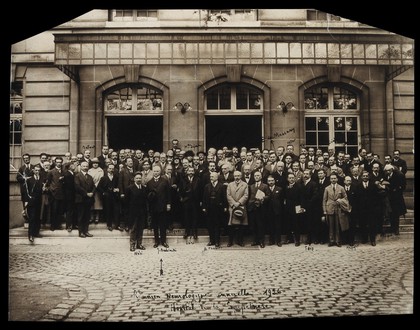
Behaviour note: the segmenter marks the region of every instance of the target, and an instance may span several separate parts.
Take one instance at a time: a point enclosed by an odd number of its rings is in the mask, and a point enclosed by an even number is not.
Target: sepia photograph
[[[414,315],[414,123],[415,94],[414,37],[356,18],[342,10],[295,6],[281,9],[117,9],[91,9],[74,16],[55,17],[43,30],[29,28],[21,38],[10,43],[8,291],[8,321],[65,322],[125,322],[187,324],[194,321],[228,321],[251,320],[295,321],[354,320],[360,317],[409,317]]]

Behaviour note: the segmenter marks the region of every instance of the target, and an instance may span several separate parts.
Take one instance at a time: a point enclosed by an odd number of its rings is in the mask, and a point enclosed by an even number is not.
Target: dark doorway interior
[[[123,148],[136,149],[140,149],[144,151],[151,149],[159,151],[162,151],[163,145],[163,116],[121,116],[119,117],[107,117],[107,125],[108,143],[109,147],[118,150]]]
[[[262,116],[240,116],[236,115],[234,116],[206,116],[206,149],[212,147],[219,149],[225,146],[229,148],[236,146],[240,148],[245,145],[248,148],[261,148],[262,144]]]

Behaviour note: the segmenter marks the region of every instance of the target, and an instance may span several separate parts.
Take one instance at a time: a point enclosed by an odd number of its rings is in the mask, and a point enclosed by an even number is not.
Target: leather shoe
[[[169,245],[165,242],[161,244],[163,245],[162,246],[166,248],[169,248]]]
[[[67,231],[70,233],[72,230],[73,229],[69,227],[68,229],[67,227]]]
[[[124,232],[124,228],[121,227],[121,226],[117,226],[119,227],[115,228],[122,232],[123,230]]]
[[[328,247],[330,247],[334,246],[334,243],[330,242],[329,244],[328,242]]]
[[[371,244],[372,246],[376,246],[376,242],[372,241],[374,242],[371,242]]]
[[[337,243],[336,245],[337,247],[341,247],[341,243]]]
[[[140,244],[141,245],[137,245],[137,249],[144,250],[145,250],[145,247],[144,246]]]
[[[238,243],[239,246],[243,247],[246,245],[242,242]]]
[[[219,242],[218,244],[217,242],[215,245],[216,248],[219,248],[220,246]]]
[[[126,233],[127,232],[129,231],[129,227],[127,225],[125,228]]]
[[[131,245],[130,246],[130,251],[135,251],[135,245],[133,244]]]
[[[35,237],[31,236],[30,235],[29,240],[32,244],[34,242],[34,238]]]
[[[207,243],[207,246],[210,246],[215,245],[211,242]]]
[[[300,242],[296,242],[295,245],[296,247],[300,246]]]
[[[227,245],[227,247],[230,247],[234,244],[230,242],[229,242]]]
[[[83,238],[87,238],[86,237],[84,233],[80,233],[79,236],[79,237]]]
[[[261,243],[260,246],[261,248],[265,248],[265,244],[263,243]]]
[[[277,243],[277,245],[278,247],[282,247],[282,243],[278,242],[280,243]]]
[[[159,244],[157,243],[156,242],[153,246],[153,248],[157,248]]]
[[[93,237],[93,235],[88,232],[86,232],[85,235],[87,237]]]
[[[106,228],[110,231],[113,231],[113,228],[110,226],[109,226]]]
[[[188,235],[186,234],[182,236],[184,237],[182,238],[187,239],[188,237]]]
[[[273,241],[270,241],[268,245],[271,246],[275,244]]]

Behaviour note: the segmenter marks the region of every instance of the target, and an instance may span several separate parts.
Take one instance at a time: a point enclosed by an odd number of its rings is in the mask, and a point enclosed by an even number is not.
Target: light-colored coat
[[[249,195],[248,189],[248,185],[245,181],[240,181],[238,187],[235,181],[228,184],[227,189],[227,199],[229,206],[229,212],[230,216],[228,224],[229,226],[232,225],[233,205],[235,202],[239,202],[242,206],[246,205]],[[248,221],[246,207],[244,207],[244,218],[241,225],[248,225]]]
[[[343,204],[348,205],[348,200],[346,192],[343,186],[336,184],[336,188],[334,192],[332,183],[325,188],[323,198],[323,212],[328,215],[333,215],[335,214],[339,217],[340,227],[342,231],[349,229],[349,225],[348,218],[347,214],[341,208],[339,203],[335,202],[339,199],[344,199]]]

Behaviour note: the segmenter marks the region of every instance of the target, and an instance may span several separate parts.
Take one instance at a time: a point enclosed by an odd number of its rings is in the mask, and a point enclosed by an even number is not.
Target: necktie
[[[349,187],[346,187],[346,191],[349,191]]]
[[[270,188],[272,192],[274,190],[274,186],[272,186]]]
[[[364,186],[364,188],[367,188],[368,185],[365,181]]]
[[[258,184],[257,182],[256,187],[259,188],[259,183]]]
[[[37,176],[35,176],[35,180],[38,181],[39,179],[39,177]]]
[[[335,185],[333,185],[333,191],[335,194]]]

